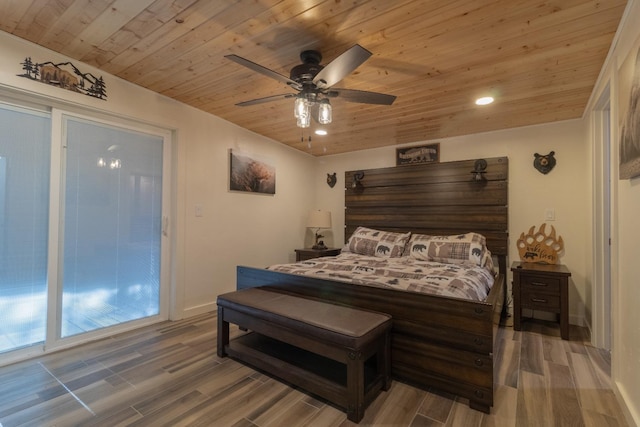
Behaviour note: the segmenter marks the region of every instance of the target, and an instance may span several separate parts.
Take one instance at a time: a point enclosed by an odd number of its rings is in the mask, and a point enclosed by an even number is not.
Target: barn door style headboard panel
[[[349,237],[358,226],[398,232],[409,232],[432,235],[448,235],[477,232],[486,236],[488,249],[504,261],[508,253],[508,157],[485,158],[486,166],[480,180],[475,180],[474,167],[477,159],[449,162],[402,166],[345,172],[345,240]],[[354,175],[361,180],[354,186]]]

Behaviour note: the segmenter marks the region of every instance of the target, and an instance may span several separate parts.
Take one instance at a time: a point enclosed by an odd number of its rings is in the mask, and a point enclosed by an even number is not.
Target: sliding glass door
[[[51,120],[48,112],[26,109],[0,104],[0,321],[0,353],[45,342],[47,272],[48,252],[49,184],[51,140]]]
[[[0,355],[20,349],[53,348],[168,318],[168,263],[167,224],[168,196],[169,134],[161,130],[131,127],[60,112],[38,111],[0,104],[0,248]]]
[[[62,287],[62,337],[65,337],[159,314],[160,303],[163,148],[163,137],[74,118],[65,118],[66,139],[65,144],[66,166],[64,186],[64,215]]]

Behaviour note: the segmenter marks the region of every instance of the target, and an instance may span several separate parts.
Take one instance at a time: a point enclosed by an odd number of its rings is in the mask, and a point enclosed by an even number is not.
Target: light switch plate
[[[555,209],[553,208],[546,208],[545,213],[545,220],[550,221],[554,221],[555,219]]]

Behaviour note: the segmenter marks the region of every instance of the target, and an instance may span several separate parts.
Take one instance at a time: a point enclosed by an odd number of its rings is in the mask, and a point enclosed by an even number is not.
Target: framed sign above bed
[[[400,148],[396,148],[396,165],[420,164],[427,163],[439,162],[440,144],[437,143],[427,145],[410,147]]]

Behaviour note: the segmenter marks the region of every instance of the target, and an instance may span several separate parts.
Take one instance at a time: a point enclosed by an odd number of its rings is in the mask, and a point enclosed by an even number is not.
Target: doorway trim
[[[612,235],[612,169],[611,165],[614,133],[613,128],[613,117],[611,113],[611,89],[608,83],[595,104],[592,123],[593,140],[592,153],[593,158],[592,169],[592,205],[593,221],[592,228],[593,248],[592,259],[593,265],[592,269],[593,277],[591,305],[592,312],[591,321],[592,343],[595,347],[612,350],[612,253],[611,249]]]

